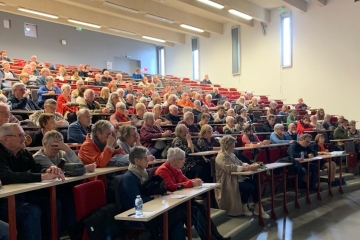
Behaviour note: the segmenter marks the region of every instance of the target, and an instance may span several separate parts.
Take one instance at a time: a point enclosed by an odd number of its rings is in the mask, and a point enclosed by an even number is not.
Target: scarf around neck
[[[128,169],[128,171],[132,172],[135,175],[140,179],[141,184],[142,184],[148,180],[148,174],[144,168],[144,170],[140,170],[136,164],[130,163]]]
[[[107,145],[102,144],[96,135],[92,134],[89,136],[91,136],[91,140],[98,146],[96,147],[100,147],[99,148],[102,153],[103,151],[106,146]]]

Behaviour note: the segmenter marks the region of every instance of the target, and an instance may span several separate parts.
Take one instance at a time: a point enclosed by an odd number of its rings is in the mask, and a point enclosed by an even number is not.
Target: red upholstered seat
[[[273,163],[280,159],[281,158],[280,153],[280,149],[278,148],[269,148],[268,153],[269,151],[269,156],[268,163]]]

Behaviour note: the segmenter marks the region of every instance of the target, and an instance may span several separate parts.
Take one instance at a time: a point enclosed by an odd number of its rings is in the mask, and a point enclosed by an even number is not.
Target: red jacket
[[[114,151],[111,149],[107,147],[106,146],[102,152],[101,152],[98,146],[94,143],[90,137],[90,134],[87,134],[86,139],[82,145],[79,151],[78,156],[80,158],[84,165],[95,163],[97,164],[97,167],[106,167],[108,163],[113,156],[117,154],[121,154],[124,155],[126,154],[122,148],[120,148]]]
[[[57,107],[57,112],[63,115],[67,112],[68,112],[72,113],[77,111],[78,109],[78,107],[71,107],[66,105],[67,102],[71,102],[71,97],[69,96],[67,100],[65,96],[63,93],[58,96],[57,101],[58,106]]]
[[[184,185],[184,188],[192,188],[194,183],[183,175],[181,170],[172,168],[168,162],[166,162],[160,166],[155,172],[155,174],[160,176],[164,179],[166,186],[167,190],[172,192],[176,191],[179,186]]]
[[[303,135],[305,131],[312,131],[313,129],[314,128],[310,125],[305,125],[300,121],[298,121],[297,124],[296,130],[299,136]]]

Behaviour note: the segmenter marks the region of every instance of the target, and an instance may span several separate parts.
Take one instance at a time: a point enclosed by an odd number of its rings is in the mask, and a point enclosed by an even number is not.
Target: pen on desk
[[[135,213],[131,213],[133,214],[129,214],[128,217],[135,215]]]

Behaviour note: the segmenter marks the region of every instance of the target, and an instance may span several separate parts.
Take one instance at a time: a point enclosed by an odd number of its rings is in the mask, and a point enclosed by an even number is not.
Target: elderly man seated
[[[101,76],[99,73],[95,75],[95,78],[93,84],[95,86],[105,86],[105,85],[102,81]]]
[[[40,76],[36,79],[36,84],[37,86],[41,86],[46,85],[46,76],[47,78],[50,74],[50,70],[47,68],[42,68],[40,74],[42,75]]]
[[[210,119],[208,123],[210,123],[208,124],[214,123],[214,119],[212,115],[209,112],[209,108],[208,106],[204,104],[204,105],[201,106],[201,112],[197,117],[198,124],[201,120],[202,116],[204,113],[209,114]]]
[[[193,108],[194,106],[192,102],[190,101],[188,96],[187,93],[182,93],[181,98],[178,102],[177,100],[177,105],[182,107],[186,107],[187,106]]]
[[[146,106],[142,103],[137,103],[135,106],[136,111],[136,115],[133,115],[131,119],[134,122],[135,126],[141,127],[144,121],[143,117],[145,112],[146,112]]]
[[[169,113],[164,117],[168,120],[171,121],[172,124],[176,124],[181,121],[181,119],[178,115],[178,107],[175,105],[171,105],[169,108]]]
[[[163,87],[163,85],[162,81],[158,78],[159,77],[155,75],[153,78],[153,80],[155,88],[159,88]]]
[[[125,104],[127,109],[129,109],[129,108],[134,106],[135,100],[134,95],[132,94],[127,94],[125,98]]]
[[[49,113],[54,115],[55,116],[56,126],[68,126],[69,124],[64,118],[62,115],[56,112],[57,106],[57,102],[53,99],[47,99],[44,104],[44,110],[39,110],[29,116],[29,120],[33,122],[35,125],[39,126],[39,117],[41,113]]]
[[[2,65],[3,68],[4,69],[0,70],[0,79],[5,78],[5,79],[10,78],[17,78],[16,74],[11,71],[10,68],[10,63],[8,62],[3,62]]]
[[[138,132],[136,127],[131,125],[124,125],[119,128],[118,134],[119,140],[118,139],[119,146],[123,149],[126,154],[130,154],[130,150],[134,147],[137,146],[141,146],[140,136]],[[155,158],[147,149],[147,157],[148,161],[153,161]]]
[[[299,98],[298,100],[298,104],[294,107],[297,109],[300,110],[304,110],[311,109],[309,108],[311,107],[304,103],[304,102],[302,98]]]
[[[123,149],[119,147],[116,138],[113,125],[109,121],[103,120],[98,120],[92,127],[91,133],[86,136],[86,140],[82,145],[79,151],[78,155],[81,160],[85,165],[95,163],[99,167],[104,167],[109,166],[118,165],[118,163],[124,163],[124,160],[126,157],[128,162],[128,155],[126,155]]]
[[[11,103],[11,106],[12,110],[26,110],[31,111],[36,110],[40,110],[40,108],[30,99],[28,94],[26,91],[25,85],[21,83],[15,83],[12,87],[12,91],[13,95],[7,100]],[[28,118],[27,115],[26,118]]]
[[[164,148],[165,149],[166,145],[163,141],[159,140],[157,141],[153,141],[154,138],[170,137],[169,136],[173,133],[169,130],[163,131],[161,127],[157,124],[155,124],[155,119],[154,114],[150,112],[146,112],[143,117],[144,121],[144,122],[140,130],[140,134],[141,144],[149,150],[151,154],[155,156],[156,158],[160,158],[160,155]]]
[[[200,113],[201,115],[201,102],[199,100],[195,100],[194,103],[194,107],[192,111],[194,115],[195,116],[197,117]]]
[[[184,124],[188,129],[189,133],[193,135],[197,135],[198,134],[200,130],[198,128],[194,123],[194,116],[192,112],[185,112],[183,120],[178,123],[179,124]]]
[[[70,143],[82,143],[85,141],[86,137],[87,134],[91,133],[91,123],[92,117],[90,111],[87,109],[81,109],[76,113],[77,115],[77,121],[74,122],[70,124],[68,130],[67,141]]]
[[[168,114],[169,112],[169,108],[171,105],[175,105],[176,103],[177,98],[175,94],[170,94],[167,100],[168,101],[166,101],[161,105],[163,106],[165,110],[164,109],[165,114]]]
[[[133,89],[133,84],[131,83],[127,83],[126,86],[126,90],[124,92],[124,96],[125,98],[128,94],[132,94],[134,97],[136,93]]]
[[[63,172],[55,166],[44,168],[35,162],[32,155],[25,147],[25,141],[26,135],[23,129],[17,123],[5,123],[0,128],[0,177],[2,184],[6,185],[10,184],[31,183],[40,182],[46,180],[58,179],[65,180]],[[17,228],[17,239],[43,239],[42,230],[41,218],[44,217],[43,228],[45,234],[44,238],[50,239],[50,217],[48,213],[50,212],[50,202],[48,198],[37,191],[24,194],[19,199],[17,196],[15,205]],[[0,201],[0,216],[7,216],[8,210],[7,201]],[[61,218],[57,218],[58,222],[61,223]]]
[[[348,139],[348,130],[347,126],[348,124],[348,120],[346,119],[341,119],[338,126],[334,131],[333,136],[334,140],[341,139]],[[343,150],[344,148],[343,142],[336,142],[334,146],[336,150]]]
[[[94,100],[95,98],[95,94],[93,90],[91,89],[87,89],[84,94],[84,96],[85,102],[79,105],[80,109],[87,109],[92,113],[109,113],[109,109],[107,107],[103,108],[101,108],[101,106],[98,102]]]
[[[326,129],[322,126],[322,124],[317,122],[317,118],[316,115],[312,115],[310,118],[310,124],[313,128],[314,131],[321,131]]]
[[[214,87],[213,90],[214,91],[211,93],[213,101],[212,99],[212,103],[216,106],[222,97],[219,93],[219,91],[217,87]]]
[[[163,107],[159,104],[157,104],[153,107],[152,111],[154,114],[155,119],[155,123],[161,125],[170,125],[171,123],[171,121],[170,121],[165,118],[161,116],[162,108]]]
[[[115,77],[116,78],[111,81],[113,82],[117,85],[122,85],[126,83],[123,81],[123,79],[122,75],[123,74],[117,73]]]
[[[205,97],[205,100],[204,105],[207,105],[209,107],[213,107],[217,106],[212,102],[212,96],[211,94],[207,94]]]
[[[217,113],[215,113],[213,117],[214,117],[214,122],[217,123],[225,123],[226,119],[225,111],[225,107],[223,106],[218,106],[217,109]]]
[[[0,126],[5,123],[18,123],[19,125],[19,120],[11,114],[9,107],[10,106],[1,101],[0,102]],[[2,97],[3,95],[0,95],[0,99]]]
[[[82,80],[78,80],[76,83],[76,89],[72,91],[71,95],[75,97],[76,99],[79,95],[79,91],[84,85],[84,81]]]
[[[287,121],[285,122],[290,123],[295,123],[297,122],[297,118],[298,112],[296,109],[292,109],[289,111],[289,115],[287,117]]]
[[[284,126],[281,124],[276,124],[274,127],[274,132],[272,132],[270,136],[270,140],[272,144],[283,143],[289,143],[293,142],[293,140],[290,135],[284,134]]]
[[[252,103],[248,105],[248,109],[255,110],[260,109],[261,107],[258,103],[258,98],[254,96],[253,98],[252,96],[251,102]]]
[[[43,104],[43,102],[47,99],[51,99],[49,98],[55,99],[55,94],[56,94],[60,95],[62,92],[60,88],[56,86],[55,82],[54,84],[54,79],[52,76],[48,76],[45,80],[46,80],[46,84],[41,86],[40,87],[37,92],[38,96],[38,105]]]
[[[274,115],[268,115],[266,118],[266,122],[264,122],[263,127],[263,132],[272,132],[274,131],[275,117]]]
[[[177,84],[176,91],[174,94],[178,97],[176,98],[179,98],[180,100],[182,93],[183,95],[183,89],[181,84],[179,84],[178,86]]]
[[[126,107],[124,103],[122,102],[118,102],[116,105],[116,109],[115,113],[110,116],[110,121],[116,129],[123,125],[133,125],[134,123],[126,114]]]
[[[297,140],[297,136],[298,136],[297,134],[296,127],[294,123],[290,123],[288,126],[288,128],[287,132],[284,133],[284,137],[285,135],[287,139],[296,140]]]
[[[223,133],[226,134],[231,134],[238,133],[241,132],[236,129],[235,121],[234,117],[231,116],[227,116],[226,119],[226,126],[223,127]]]
[[[109,72],[110,71],[104,71],[103,75],[101,79],[102,82],[111,82],[112,80],[112,78]]]

